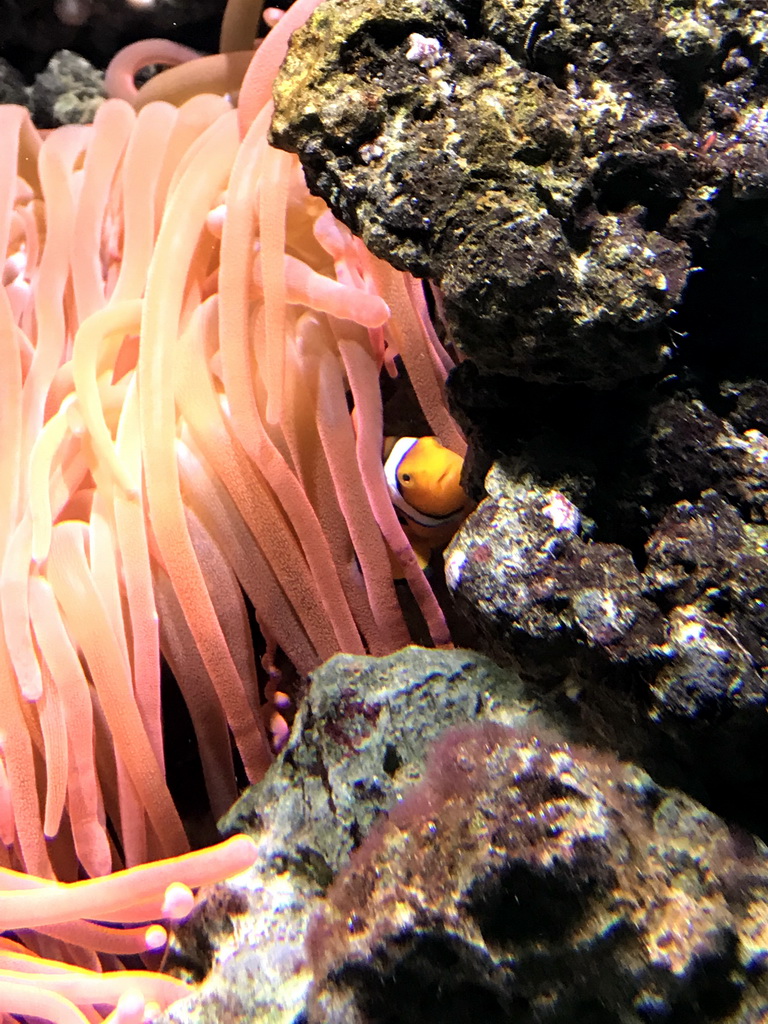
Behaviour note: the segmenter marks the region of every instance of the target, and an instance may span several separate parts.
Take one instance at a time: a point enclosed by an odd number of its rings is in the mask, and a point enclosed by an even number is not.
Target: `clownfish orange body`
[[[443,548],[449,541],[471,509],[471,503],[460,482],[464,459],[443,446],[435,436],[420,437],[385,438],[384,453],[384,472],[392,502],[422,568],[428,564],[432,551]]]

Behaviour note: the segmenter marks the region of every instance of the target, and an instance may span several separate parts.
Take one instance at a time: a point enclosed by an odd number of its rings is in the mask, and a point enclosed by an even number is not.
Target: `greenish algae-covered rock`
[[[304,945],[309,920],[322,904],[324,891],[379,816],[400,800],[408,788],[421,778],[428,747],[446,728],[489,716],[519,727],[540,720],[536,702],[526,696],[518,675],[469,650],[440,651],[411,647],[384,658],[337,655],[313,672],[306,697],[299,709],[288,743],[261,783],[249,788],[219,825],[224,834],[243,831],[255,837],[259,853],[253,869],[228,883],[213,887],[189,920],[175,931],[168,965],[177,975],[203,983],[197,992],[170,1008],[163,1018],[166,1024],[286,1024],[301,1019],[312,977]]]

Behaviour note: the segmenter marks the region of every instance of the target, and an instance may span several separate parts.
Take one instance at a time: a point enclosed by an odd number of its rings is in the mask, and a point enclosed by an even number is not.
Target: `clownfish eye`
[[[402,474],[401,475],[401,481],[404,482],[410,482],[411,477],[409,473],[404,473]]]

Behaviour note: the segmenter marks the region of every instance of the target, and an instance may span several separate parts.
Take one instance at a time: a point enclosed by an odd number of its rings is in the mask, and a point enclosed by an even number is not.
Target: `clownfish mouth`
[[[417,512],[423,517],[434,521],[430,524],[425,523],[422,525],[441,525],[459,516],[464,514],[465,506],[463,502],[454,508],[445,512],[438,512],[431,508],[414,504],[409,506],[413,511]],[[404,510],[403,506],[408,502],[404,498],[399,507]]]
[[[445,513],[431,513],[431,517],[441,523],[452,519],[453,518],[458,516],[464,512],[464,507],[463,504]]]

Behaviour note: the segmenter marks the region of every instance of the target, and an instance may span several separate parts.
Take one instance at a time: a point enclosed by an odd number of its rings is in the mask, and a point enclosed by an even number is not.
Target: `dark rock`
[[[757,1024],[768,1005],[768,895],[764,847],[681,793],[663,789],[640,769],[583,745],[583,733],[554,705],[533,701],[517,675],[469,652],[408,649],[385,659],[336,656],[314,673],[287,746],[261,784],[248,791],[221,824],[225,832],[243,829],[253,835],[260,849],[255,868],[214,889],[174,936],[170,965],[175,974],[203,982],[196,991],[157,1018],[167,1024],[318,1024],[411,1024],[627,1022]]]
[[[759,795],[768,784],[768,716],[768,619],[766,615],[765,526],[745,524],[735,509],[714,492],[707,492],[696,502],[680,501],[669,510],[647,542],[642,571],[626,548],[579,536],[580,513],[564,493],[540,488],[497,465],[486,479],[488,493],[446,551],[446,578],[463,612],[477,630],[478,645],[502,661],[511,662],[537,687],[570,703],[592,738],[644,764],[660,778],[673,781],[761,835],[768,836],[768,820]]]
[[[313,863],[322,863],[325,877],[330,877],[347,858],[361,834],[366,834],[378,814],[401,794],[403,786],[412,780],[412,771],[419,771],[426,746],[449,726],[475,717],[490,703],[501,700],[517,707],[524,699],[522,685],[513,674],[503,672],[485,658],[466,651],[439,651],[410,647],[387,658],[363,658],[339,654],[312,673],[310,688],[300,705],[290,741],[280,757],[281,770],[271,769],[265,779],[236,804],[224,822],[225,832],[258,831],[265,823],[249,811],[250,802],[275,804],[268,823],[274,839],[275,830],[310,850]],[[527,715],[530,709],[520,704],[519,713]],[[324,834],[332,817],[334,826]]]
[[[545,383],[583,383],[602,388],[657,371],[677,349],[697,364],[717,359],[721,365],[768,367],[757,311],[768,282],[768,247],[761,226],[768,208],[768,155],[763,83],[768,67],[762,41],[768,31],[766,12],[744,13],[735,0],[689,6],[645,0],[625,4],[578,2],[559,8],[541,2],[384,0],[326,0],[294,38],[275,91],[274,141],[300,155],[311,187],[381,258],[441,285],[450,337],[485,370]]]
[[[30,107],[35,124],[41,128],[52,128],[67,124],[88,124],[92,122],[96,112],[106,96],[103,73],[91,66],[88,61],[77,54],[66,50],[54,54],[44,72],[37,77],[30,93]]]
[[[9,103],[26,105],[27,101],[26,87],[22,76],[4,59],[0,57],[0,103]]]
[[[627,550],[617,544],[589,543],[580,537],[581,517],[577,508],[564,493],[511,481],[499,465],[486,477],[487,496],[446,551],[446,576],[449,586],[467,606],[493,654],[503,659],[511,653],[525,663],[526,672],[542,681],[560,675],[580,652],[600,655],[607,664],[641,664],[656,660],[664,637],[663,615],[643,593],[643,579]]]

